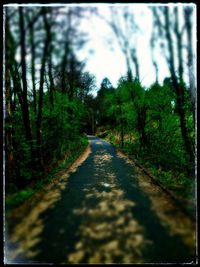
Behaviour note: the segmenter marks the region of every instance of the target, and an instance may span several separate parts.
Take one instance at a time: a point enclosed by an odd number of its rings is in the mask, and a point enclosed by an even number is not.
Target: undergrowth
[[[182,202],[182,204],[187,206],[188,210],[194,212],[195,187],[196,185],[194,177],[188,175],[186,171],[179,166],[174,165],[173,169],[171,165],[167,166],[167,164],[163,164],[163,167],[156,159],[156,155],[152,155],[146,150],[142,150],[134,141],[130,142],[127,138],[124,143],[124,147],[122,148],[119,140],[120,138],[119,134],[111,130],[104,130],[100,130],[97,134],[97,136],[104,139],[119,148],[133,159],[137,160],[137,162],[148,170],[148,171],[160,185],[166,189],[178,200]]]
[[[84,150],[88,144],[88,139],[84,136],[85,137],[81,137],[79,143],[72,143],[70,148],[65,154],[68,156],[64,156],[62,160],[56,162],[58,163],[50,170],[48,174],[31,186],[31,185],[24,189],[6,196],[5,203],[6,211],[10,211],[15,208],[21,205],[27,200],[31,197],[37,192],[43,189],[44,186],[52,182],[55,178],[56,174],[62,170],[67,169],[80,155]]]

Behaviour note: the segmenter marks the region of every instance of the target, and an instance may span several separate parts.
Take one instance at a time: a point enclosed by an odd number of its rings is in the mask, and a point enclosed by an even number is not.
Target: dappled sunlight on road
[[[147,177],[141,174],[138,177],[139,184],[146,193],[148,193],[151,201],[152,206],[151,207],[156,213],[160,220],[163,225],[168,227],[169,231],[169,232],[172,236],[177,234],[181,236],[184,243],[193,251],[195,247],[195,222],[192,222],[191,219],[186,216],[177,208],[171,200],[170,198],[166,198],[166,196],[162,193],[160,188],[156,186],[150,181],[149,182],[145,181]]]
[[[43,220],[39,219],[41,213],[42,214],[47,208],[51,208],[60,198],[61,194],[61,190],[62,190],[64,185],[66,185],[66,182],[62,181],[62,183],[59,182],[56,187],[52,188],[51,191],[47,192],[43,199],[42,200],[36,207],[32,209],[28,215],[15,227],[15,231],[13,233],[11,237],[12,242],[19,244],[19,248],[13,252],[9,252],[9,256],[10,260],[13,260],[18,257],[21,253],[25,253],[27,257],[32,257],[36,256],[39,251],[32,251],[32,247],[34,247],[37,243],[41,242],[39,237],[42,232],[44,228]],[[62,180],[67,179],[66,175]]]
[[[106,161],[110,161],[111,160],[113,156],[110,154],[104,149],[103,149],[95,155],[94,160],[95,165],[98,169],[98,167],[102,167],[102,166]]]
[[[123,153],[116,152],[112,146],[98,138],[90,137],[90,146],[69,169],[68,172],[64,172],[52,183],[46,187],[43,195],[39,195],[37,204],[30,208],[30,211],[23,214],[21,222],[16,225],[9,238],[16,246],[11,247],[6,253],[10,262],[52,263],[125,263],[171,262],[184,261],[194,255],[195,243],[195,231],[192,221],[183,214],[174,204],[168,196],[135,166],[134,162],[127,158]]]
[[[78,230],[78,235],[81,237],[75,246],[75,252],[68,255],[68,261],[71,263],[79,263],[84,262],[84,258],[87,258],[87,262],[92,263],[111,263],[120,261],[125,263],[136,262],[142,262],[142,249],[151,241],[145,240],[143,233],[143,229],[134,218],[133,214],[131,213],[131,209],[135,204],[135,203],[124,198],[124,192],[118,188],[111,185],[109,190],[105,185],[105,191],[100,192],[96,189],[90,190],[86,195],[86,199],[82,206],[82,208],[74,210],[74,213],[80,215],[84,218],[84,222],[80,226]],[[92,209],[87,203],[94,199],[98,199],[98,204]]]
[[[45,191],[40,202],[36,206],[31,209],[29,213],[25,215],[21,222],[16,226],[10,238],[13,243],[18,245],[18,248],[14,250],[10,249],[6,251],[7,257],[11,261],[17,259],[19,255],[23,254],[27,257],[31,258],[36,256],[41,251],[37,250],[31,250],[35,245],[41,241],[40,235],[44,229],[44,225],[43,220],[39,219],[41,214],[48,209],[54,208],[56,203],[61,199],[61,195],[62,191],[66,188],[68,180],[70,173],[76,172],[78,167],[83,163],[91,152],[90,146],[89,148],[88,146],[84,153],[77,159],[75,163],[70,166],[69,170],[59,177],[59,179],[55,179],[51,184],[45,187],[44,191]]]
[[[80,215],[84,219],[78,230],[79,241],[75,245],[74,250],[76,250],[67,256],[67,261],[71,263],[81,263],[85,262],[92,263],[105,263],[122,262],[126,263],[135,262],[142,262],[142,249],[152,242],[144,239],[144,231],[135,218],[130,209],[135,206],[135,203],[125,198],[124,192],[118,186],[115,174],[106,167],[111,164],[112,157],[104,148],[96,153],[94,157],[95,169],[94,177],[96,175],[106,177],[106,182],[99,182],[94,188],[90,189],[85,188],[84,190],[86,193],[85,200],[80,208],[73,210],[74,214]],[[98,203],[94,207],[90,207],[92,202]]]
[[[151,208],[157,215],[160,219],[161,225],[168,227],[168,231],[172,236],[177,234],[180,235],[183,241],[188,247],[192,251],[194,251],[196,243],[195,236],[195,222],[192,222],[191,219],[186,216],[175,206],[173,202],[170,198],[166,196],[165,192],[163,192],[161,188],[154,184],[150,178],[146,175],[129,159],[121,152],[118,151],[117,155],[125,160],[125,161],[133,166],[137,174],[135,178],[138,180],[139,185],[145,193],[147,193],[151,202]]]
[[[94,144],[98,145],[102,145],[104,144],[100,141],[98,141]]]

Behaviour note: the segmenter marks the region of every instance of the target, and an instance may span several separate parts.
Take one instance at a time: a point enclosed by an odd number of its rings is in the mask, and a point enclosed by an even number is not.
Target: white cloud
[[[87,57],[86,69],[95,75],[97,79],[97,86],[99,86],[101,82],[104,77],[108,77],[114,86],[116,86],[118,80],[122,75],[126,75],[127,69],[124,56],[120,49],[116,39],[108,25],[102,20],[97,17],[93,16],[89,21],[84,21],[82,25],[83,29],[87,29],[90,39],[89,43],[80,51],[79,55],[81,59]],[[144,5],[134,5],[133,8],[136,12],[136,21],[138,22],[141,32],[137,38],[137,51],[140,67],[141,79],[144,86],[148,86],[155,81],[155,74],[153,66],[152,66],[149,42],[151,36],[152,28],[152,22],[151,11]],[[158,61],[160,62],[159,67],[159,73],[160,83],[168,74],[168,70],[164,60],[160,58]],[[108,15],[107,8],[108,7],[103,6],[99,7],[101,14]],[[94,52],[93,54],[88,56],[88,52],[91,48]],[[108,43],[109,39],[112,43],[110,46]],[[133,71],[134,74],[134,68]]]
[[[126,75],[126,66],[124,57],[112,32],[106,23],[102,20],[92,15],[89,20],[83,22],[82,27],[87,30],[91,40],[89,42],[83,50],[79,54],[81,59],[88,58],[86,66],[86,69],[95,75],[97,79],[97,85],[98,87],[104,77],[108,77],[114,86],[116,86],[117,82],[121,75]],[[151,11],[146,4],[141,5],[131,4],[130,5],[135,13],[135,17],[141,31],[137,37],[137,53],[140,69],[140,76],[143,86],[150,86],[155,80],[155,71],[152,63],[150,45],[150,41],[152,30],[152,15]],[[169,76],[169,72],[165,57],[161,51],[157,48],[156,54],[156,58],[159,70],[159,81],[161,84],[165,77]],[[102,4],[98,7],[104,16],[108,15],[107,8],[108,6]],[[108,44],[109,38],[113,44],[113,51]],[[94,52],[93,54],[88,56],[88,52],[91,48]],[[194,37],[194,43],[195,41],[195,35]]]

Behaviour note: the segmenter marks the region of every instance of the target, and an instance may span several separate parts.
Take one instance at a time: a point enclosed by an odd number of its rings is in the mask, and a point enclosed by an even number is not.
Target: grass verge
[[[70,148],[65,154],[62,160],[57,161],[57,162],[56,166],[51,169],[49,173],[40,180],[35,183],[35,184],[15,193],[6,196],[5,201],[6,212],[8,213],[12,212],[12,210],[23,204],[23,203],[29,199],[34,196],[34,194],[43,189],[46,185],[50,183],[55,179],[56,175],[56,174],[65,169],[68,169],[79,156],[84,151],[88,144],[88,140],[85,136],[80,138],[80,142],[78,144],[76,143],[72,144]]]
[[[112,144],[123,152],[131,159],[136,162],[140,168],[154,180],[156,184],[157,184],[175,200],[191,217],[195,218],[196,214],[196,207],[195,200],[196,198],[195,193],[196,183],[194,177],[190,177],[185,173],[175,169],[169,170],[164,170],[160,167],[156,166],[151,159],[151,155],[147,155],[137,150],[137,153],[133,153],[126,142],[124,148],[121,148],[119,140],[119,136],[116,136],[113,132],[108,130],[100,131],[97,136],[107,141]]]

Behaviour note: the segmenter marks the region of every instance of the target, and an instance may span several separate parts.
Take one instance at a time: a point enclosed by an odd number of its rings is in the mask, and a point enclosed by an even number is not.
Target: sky
[[[93,49],[93,53],[89,57],[87,61],[86,69],[92,73],[95,74],[97,82],[97,87],[99,87],[101,82],[104,77],[108,77],[113,85],[113,86],[117,86],[117,82],[122,75],[126,75],[127,69],[124,55],[121,50],[118,44],[115,36],[109,26],[101,19],[95,16],[93,16],[88,26],[88,21],[83,22],[87,27],[91,40],[86,46],[80,53],[80,58],[83,59],[86,52],[86,50]],[[155,81],[155,75],[154,70],[152,66],[151,56],[149,48],[149,41],[151,36],[152,28],[151,12],[147,6],[136,6],[137,14],[137,20],[140,28],[142,32],[138,38],[137,43],[137,52],[138,58],[140,65],[140,73],[142,84],[147,87],[150,84]],[[168,70],[166,65],[161,58],[160,61],[160,81],[164,76],[168,75]],[[99,7],[99,11],[103,16],[107,16],[106,11],[107,7],[102,5]],[[110,39],[113,45],[109,45],[106,37],[111,36]]]
[[[124,55],[120,48],[115,35],[107,23],[102,19],[95,15],[90,14],[89,18],[81,19],[80,22],[80,30],[82,29],[88,34],[89,40],[76,54],[80,60],[86,60],[85,71],[88,71],[96,77],[96,83],[98,89],[104,77],[107,77],[115,88],[119,79],[122,75],[126,75],[127,71],[127,68]],[[135,45],[136,47],[140,70],[140,79],[143,86],[148,87],[155,81],[155,70],[152,64],[152,56],[150,46],[150,40],[153,28],[153,24],[152,13],[147,4],[128,4],[133,10],[136,22],[139,27],[139,31],[133,36]],[[164,78],[169,76],[169,72],[165,57],[158,46],[155,52],[157,64],[158,64],[159,70],[158,80],[162,84]],[[98,7],[99,13],[107,19],[110,17],[109,8],[109,4],[94,4],[93,6]],[[193,36],[194,44],[194,52],[196,49],[196,15],[193,20],[194,28]],[[187,83],[188,77],[187,73],[186,60],[185,62],[185,80]],[[115,4],[115,6],[125,6],[126,4],[121,4],[119,5]],[[184,53],[184,58],[186,58],[186,49]],[[97,93],[93,92],[94,96]],[[84,6],[91,6],[86,4]],[[33,6],[39,6],[37,4]],[[133,73],[134,75],[134,68]]]
[[[98,88],[100,84],[104,77],[108,77],[113,85],[116,86],[119,79],[121,75],[126,75],[127,69],[124,55],[121,50],[117,42],[116,38],[113,34],[109,26],[101,19],[97,17],[93,16],[91,21],[90,19],[90,27],[88,27],[88,32],[90,36],[91,41],[80,52],[80,59],[84,58],[84,56],[89,47],[94,49],[94,53],[88,57],[86,69],[95,74],[97,81]],[[151,11],[145,6],[137,6],[137,20],[142,33],[138,39],[137,50],[138,59],[140,64],[140,74],[143,86],[147,86],[155,81],[155,74],[153,66],[152,66],[150,50],[149,49],[149,41],[151,36],[152,28]],[[160,57],[160,74],[159,78],[162,82],[162,78],[169,74],[168,69],[164,61]],[[106,7],[100,6],[99,10],[102,15],[107,16],[105,11]],[[108,35],[111,35],[111,39],[112,45],[109,45],[106,40]],[[84,22],[87,26],[88,21]]]
[[[88,51],[92,49],[93,53],[88,56],[85,69],[96,75],[97,87],[99,87],[103,78],[107,76],[115,87],[121,75],[126,75],[127,70],[125,58],[110,27],[101,19],[96,16],[91,16],[90,19],[82,22],[82,27],[87,29],[90,39],[86,46],[78,53],[80,59],[84,59],[88,55]],[[140,31],[137,36],[137,44],[136,46],[138,59],[140,66],[140,78],[143,86],[148,87],[155,81],[155,70],[152,64],[152,60],[150,46],[150,40],[153,28],[152,12],[147,5],[141,4],[128,5],[133,7],[136,21],[140,29]],[[165,57],[163,55],[161,50],[157,49],[156,56],[157,63],[159,67],[159,74],[158,79],[161,84],[164,78],[170,75],[169,72]],[[101,4],[98,7],[100,13],[105,17],[109,16],[108,10],[108,5]],[[194,43],[194,51],[196,44],[196,37],[195,26],[193,35]],[[108,45],[107,36],[111,36],[110,39],[112,45]],[[188,80],[187,73],[185,73],[185,80]],[[195,19],[194,21],[194,27],[196,24]]]

